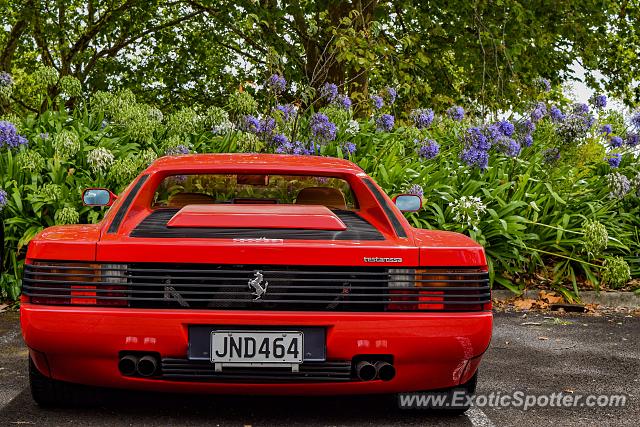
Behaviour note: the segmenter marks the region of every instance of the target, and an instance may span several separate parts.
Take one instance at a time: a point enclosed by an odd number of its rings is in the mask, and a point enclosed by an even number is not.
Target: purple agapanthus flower
[[[2,71],[1,73],[0,71],[0,87],[5,87],[12,86],[14,82],[12,76],[8,73],[6,71]]]
[[[541,77],[537,79],[536,80],[536,85],[545,92],[549,92],[551,89],[551,83],[548,79]]]
[[[615,136],[610,139],[610,143],[611,147],[616,148],[621,147],[623,144],[623,139],[619,136]]]
[[[631,132],[626,135],[626,145],[630,147],[637,147],[640,142],[640,135],[636,133],[631,133]]]
[[[320,92],[320,97],[325,98],[329,102],[333,102],[334,100],[338,95],[338,88],[336,84],[332,83],[326,83],[321,87]]]
[[[492,124],[488,125],[483,128],[483,133],[491,144],[493,144],[501,140],[504,135],[500,127],[496,122]]]
[[[281,146],[289,143],[289,140],[285,135],[281,134],[277,134],[273,136],[272,143],[277,146]]]
[[[407,189],[407,194],[410,194],[418,196],[423,199],[424,193],[424,189],[418,184],[413,184],[412,186]]]
[[[426,160],[435,158],[439,153],[440,147],[438,143],[434,140],[425,140],[420,146],[417,150],[418,155],[423,159],[427,159]]]
[[[348,154],[351,155],[355,153],[357,149],[356,144],[355,144],[351,142],[347,142],[341,146],[343,151],[344,152]]]
[[[606,107],[607,103],[607,96],[603,94],[602,94],[594,96],[592,101],[594,106],[598,109],[603,109]]]
[[[306,148],[302,142],[298,141],[291,142],[287,140],[286,143],[276,147],[275,152],[281,154],[307,155],[312,154],[314,152]]]
[[[276,127],[276,122],[274,118],[269,116],[264,116],[259,122],[259,133],[263,138],[263,139],[267,140],[272,137],[274,131]]]
[[[587,104],[583,103],[575,103],[573,106],[573,112],[577,114],[586,114],[590,112],[589,106]]]
[[[164,153],[168,156],[173,156],[189,154],[190,152],[189,148],[187,146],[183,145],[179,145],[174,147],[168,148]]]
[[[630,118],[630,121],[633,126],[640,131],[640,110],[638,110],[632,114]]]
[[[395,88],[391,87],[386,87],[385,90],[386,96],[387,94],[388,101],[390,105],[395,103],[397,96],[397,92]]]
[[[485,135],[481,129],[477,127],[473,127],[466,130],[465,134],[463,136],[463,140],[466,146],[474,148],[478,150],[484,151],[488,151],[491,147],[491,142]]]
[[[585,137],[595,121],[595,117],[589,113],[585,113],[584,109],[578,108],[577,110],[583,112],[569,114],[562,123],[558,126],[557,131],[560,136],[562,136],[566,143],[571,143],[577,139]]]
[[[488,166],[489,156],[488,152],[484,150],[480,150],[474,147],[468,147],[463,149],[460,155],[462,161],[469,166],[476,166],[482,169],[486,169]]]
[[[535,130],[536,128],[536,124],[533,121],[529,120],[523,120],[525,121],[521,122],[521,126],[520,128],[523,133],[531,135]]]
[[[516,141],[512,139],[509,139],[506,143],[504,147],[504,152],[507,156],[512,157],[516,157],[520,154],[521,150],[521,145]]]
[[[499,121],[497,124],[498,128],[502,134],[506,136],[510,136],[514,133],[515,129],[514,125],[508,121],[506,120],[502,120],[504,121]]]
[[[612,126],[609,124],[604,124],[601,128],[600,133],[608,136],[608,135],[612,133]]]
[[[526,134],[522,136],[519,139],[524,146],[528,147],[532,146],[533,142],[533,138],[531,134]]]
[[[456,121],[461,121],[464,119],[465,113],[464,108],[460,106],[451,106],[447,111],[447,115],[452,119]]]
[[[376,123],[378,131],[384,131],[388,132],[392,130],[394,126],[395,119],[393,115],[389,114],[382,114],[376,119]]]
[[[352,101],[347,95],[341,94],[335,98],[333,104],[345,110],[349,110],[352,105]]]
[[[542,119],[547,113],[547,109],[546,104],[542,103],[544,102],[538,102],[530,114],[531,119],[534,123]]]
[[[531,111],[530,116],[532,121],[536,122],[540,120],[544,117],[544,113],[540,110],[539,109],[535,109]]]
[[[283,93],[286,89],[286,79],[282,76],[278,74],[272,74],[267,80],[266,85],[274,94],[279,95]]]
[[[310,123],[310,128],[313,136],[315,140],[322,143],[323,142],[333,141],[336,136],[336,125],[328,119],[326,115],[322,113],[314,113],[311,118]]]
[[[416,109],[411,111],[410,116],[414,123],[417,128],[420,129],[428,128],[433,121],[435,113],[432,109]]]
[[[2,211],[7,204],[8,202],[8,196],[5,190],[0,188],[0,211]]]
[[[371,98],[372,101],[374,106],[377,110],[381,109],[384,105],[384,101],[382,97],[378,95],[372,95]]]
[[[545,150],[543,153],[544,161],[547,163],[553,163],[560,159],[560,152],[558,148],[552,148]]]
[[[607,162],[609,163],[610,167],[615,168],[619,167],[620,163],[621,163],[622,155],[618,153],[615,153],[611,155],[611,156],[607,158]]]
[[[242,117],[240,125],[240,129],[246,132],[249,132],[257,135],[260,131],[260,121],[257,117],[250,115],[246,115]]]
[[[296,108],[294,104],[289,103],[287,104],[281,104],[276,106],[276,110],[280,111],[285,122],[287,122],[294,118],[296,114]]]
[[[565,115],[563,113],[558,107],[554,106],[552,106],[550,110],[550,116],[553,122],[561,122],[565,119]]]
[[[28,140],[23,136],[18,134],[17,130],[14,124],[10,122],[6,121],[0,121],[0,148],[6,146],[9,148],[16,148],[28,144]]]

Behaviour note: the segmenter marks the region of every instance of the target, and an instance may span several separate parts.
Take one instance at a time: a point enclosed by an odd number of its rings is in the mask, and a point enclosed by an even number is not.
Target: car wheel
[[[424,402],[429,402],[424,405],[416,404],[418,400],[414,401],[414,405],[404,406],[405,409],[409,409],[428,410],[439,414],[451,416],[461,415],[468,410],[471,406],[468,402],[470,398],[474,395],[476,389],[478,372],[466,383],[451,388],[421,392],[408,393],[404,393],[404,398],[408,395],[413,395],[420,396]],[[398,400],[402,408],[403,397],[402,395]]]
[[[68,383],[51,379],[41,373],[29,357],[29,382],[31,394],[35,402],[41,406],[68,406],[91,405],[98,402],[98,390],[91,387]]]

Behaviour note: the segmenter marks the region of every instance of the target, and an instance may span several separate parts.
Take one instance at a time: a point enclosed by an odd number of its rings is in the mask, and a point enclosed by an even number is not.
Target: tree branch
[[[28,5],[23,12],[23,16],[18,19],[12,28],[7,38],[5,46],[0,56],[0,69],[10,72],[14,55],[20,38],[23,34],[28,26],[28,20],[27,15]]]
[[[81,81],[84,81],[89,72],[93,69],[99,59],[103,57],[114,57],[120,51],[138,39],[166,28],[174,26],[191,19],[203,13],[202,9],[156,26],[147,29],[127,38],[123,36],[126,34],[123,33],[118,41],[114,45],[107,49],[104,49],[94,54],[82,72],[77,73]]]

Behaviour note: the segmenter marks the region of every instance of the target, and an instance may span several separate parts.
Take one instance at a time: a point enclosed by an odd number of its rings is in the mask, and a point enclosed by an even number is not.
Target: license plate
[[[302,363],[303,357],[303,333],[295,331],[270,332],[260,331],[212,331],[211,336],[211,362],[218,364],[262,364],[266,363],[297,364]]]

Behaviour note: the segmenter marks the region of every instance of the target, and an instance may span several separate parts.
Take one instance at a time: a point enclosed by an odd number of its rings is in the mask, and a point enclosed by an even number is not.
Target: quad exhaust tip
[[[395,377],[396,371],[394,367],[390,364],[384,361],[379,361],[374,364],[375,369],[376,367],[377,377],[383,381],[389,381]]]
[[[363,381],[370,381],[376,378],[377,372],[375,366],[369,362],[365,361],[359,361],[356,366],[356,373],[359,379]]]
[[[123,375],[130,376],[136,374],[138,362],[139,358],[134,355],[127,355],[120,358],[118,365],[119,370]]]
[[[362,381],[369,381],[377,379],[384,381],[390,381],[395,377],[396,371],[393,365],[384,361],[377,361],[373,363],[366,361],[361,361],[356,364],[355,371],[358,378]]]
[[[138,374],[142,376],[147,377],[154,375],[157,370],[157,362],[154,356],[147,355],[140,358],[137,364],[137,370]]]
[[[158,366],[159,366],[157,357],[150,355],[133,355],[126,355],[120,358],[118,364],[118,368],[122,375],[129,376],[133,376],[138,375],[144,377],[149,377],[155,375],[158,371]]]

